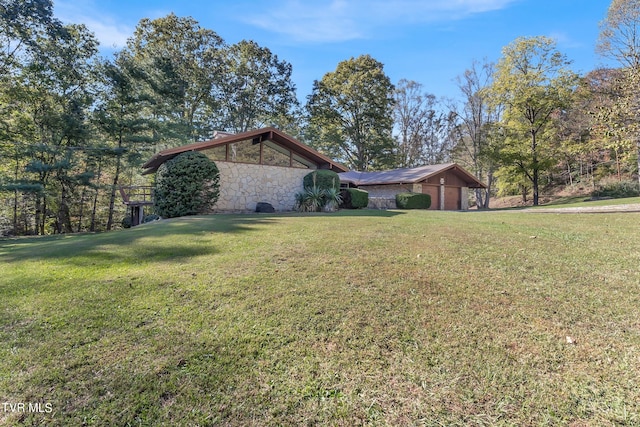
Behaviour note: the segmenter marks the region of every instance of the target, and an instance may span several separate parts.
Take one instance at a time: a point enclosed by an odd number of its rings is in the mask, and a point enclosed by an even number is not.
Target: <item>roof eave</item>
[[[277,129],[272,127],[268,127],[255,130],[227,136],[216,139],[199,142],[165,150],[155,154],[153,157],[142,166],[145,170],[142,174],[148,174],[156,172],[160,165],[170,159],[184,152],[193,151],[200,151],[222,145],[229,144],[259,137],[263,137],[262,140],[272,140],[292,150],[314,162],[320,167],[325,167],[329,169],[344,172],[348,171],[349,169],[310,147],[285,134]]]

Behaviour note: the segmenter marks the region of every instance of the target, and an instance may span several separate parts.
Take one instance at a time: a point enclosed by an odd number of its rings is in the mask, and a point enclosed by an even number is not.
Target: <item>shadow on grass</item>
[[[129,229],[100,233],[89,233],[47,236],[23,237],[0,240],[0,262],[14,262],[30,260],[61,259],[76,257],[73,263],[93,265],[97,263],[116,262],[129,263],[168,261],[179,261],[187,257],[216,253],[216,248],[209,246],[198,246],[191,243],[181,244],[178,237],[191,235],[195,238],[203,233],[247,233],[255,230],[256,226],[272,223],[282,218],[293,217],[318,217],[337,219],[348,217],[367,217],[390,218],[405,213],[401,211],[361,209],[363,210],[342,210],[331,213],[303,213],[295,212],[268,214],[220,214],[177,218],[148,223]],[[171,236],[176,237],[172,246],[159,246],[153,239],[160,238],[165,239]],[[145,239],[150,240],[149,245],[139,242]]]
[[[292,217],[322,217],[329,218],[352,217],[374,217],[389,218],[405,214],[405,211],[395,210],[362,209],[342,209],[335,212],[293,212],[282,214],[275,214],[279,217],[285,216]]]
[[[215,247],[207,246],[195,246],[190,243],[180,245],[178,237],[191,235],[195,237],[203,233],[246,233],[253,230],[253,226],[272,222],[274,217],[261,217],[254,215],[208,215],[171,219],[149,223],[129,229],[100,233],[89,233],[47,236],[24,237],[0,240],[0,262],[15,262],[33,260],[77,258],[77,263],[112,262],[124,262],[135,263],[139,262],[178,261],[187,257],[216,253]],[[160,238],[172,240],[169,236],[175,236],[176,244],[169,246],[158,245],[153,239]],[[144,239],[150,240],[149,245],[139,242]]]

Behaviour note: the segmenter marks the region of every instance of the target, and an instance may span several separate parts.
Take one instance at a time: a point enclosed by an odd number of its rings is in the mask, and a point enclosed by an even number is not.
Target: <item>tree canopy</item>
[[[309,117],[309,135],[316,147],[339,159],[354,169],[359,171],[379,169],[393,163],[393,145],[391,133],[393,124],[393,86],[388,76],[384,73],[383,64],[368,55],[364,55],[359,57],[340,62],[335,71],[325,74],[321,80],[316,80],[306,106]]]
[[[615,113],[614,124],[619,125],[618,138],[629,141],[631,145],[635,146],[635,154],[637,158],[637,171],[638,179],[640,183],[640,96],[637,89],[640,82],[640,0],[613,0],[610,6],[606,17],[602,24],[598,47],[599,52],[618,61],[624,70],[618,81],[620,93],[614,104]]]
[[[489,186],[475,193],[478,206],[488,207],[488,199],[498,191],[505,194],[533,192],[533,203],[538,204],[541,188],[565,185],[596,188],[602,181],[640,179],[640,37],[640,0],[613,0],[599,31],[598,52],[617,61],[617,68],[590,71],[580,79],[569,68],[570,62],[547,37],[520,37],[504,48],[498,65],[474,63],[458,80],[461,101],[438,99],[419,82],[399,78],[395,87],[381,63],[368,54],[346,59],[314,83],[304,109],[299,107],[291,64],[251,39],[228,45],[214,30],[202,27],[196,19],[172,14],[155,19],[142,18],[125,46],[108,58],[98,58],[98,39],[82,24],[64,24],[55,17],[52,0],[0,0],[0,157],[0,234],[42,234],[111,229],[126,212],[117,196],[120,185],[151,185],[150,177],[140,175],[140,164],[156,151],[212,137],[215,130],[238,132],[273,125],[359,171],[459,161]]]
[[[517,38],[503,49],[503,55],[497,65],[490,91],[494,106],[501,105],[504,109],[500,124],[504,130],[506,138],[499,155],[506,166],[515,166],[531,183],[533,191],[533,202],[536,206],[539,201],[539,186],[540,174],[554,165],[555,158],[551,143],[553,136],[552,122],[560,111],[568,106],[577,83],[577,75],[568,69],[569,62],[566,57],[557,50],[554,41],[546,37]]]

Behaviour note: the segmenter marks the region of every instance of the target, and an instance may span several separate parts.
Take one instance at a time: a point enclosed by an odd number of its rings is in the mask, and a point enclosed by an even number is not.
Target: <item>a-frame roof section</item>
[[[461,167],[454,163],[445,163],[447,164],[430,165],[412,168],[403,168],[384,171],[364,172],[351,171],[339,174],[341,182],[348,183],[352,183],[359,186],[364,185],[406,184],[417,183],[439,174],[450,171],[458,176],[467,183],[467,186],[471,188],[485,188],[485,185],[474,176]]]
[[[268,127],[251,131],[231,135],[206,141],[194,143],[161,151],[155,155],[143,165],[144,170],[143,174],[147,174],[155,172],[166,161],[184,152],[191,151],[200,151],[228,144],[249,140],[260,142],[270,140],[317,164],[319,169],[329,169],[339,172],[344,172],[348,170],[345,166],[338,163],[281,131],[272,127]]]

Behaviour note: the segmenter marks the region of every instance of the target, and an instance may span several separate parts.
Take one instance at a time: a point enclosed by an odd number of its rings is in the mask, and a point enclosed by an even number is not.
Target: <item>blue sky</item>
[[[574,71],[585,73],[607,62],[594,52],[601,22],[604,18],[611,0],[271,0],[267,1],[253,0],[54,0],[54,14],[66,23],[83,23],[96,34],[101,43],[102,55],[109,56],[118,47],[123,47],[141,18],[159,18],[173,12],[179,16],[192,16],[204,27],[215,31],[229,44],[245,39],[253,40],[293,65],[293,77],[299,97],[303,102],[312,89],[313,81],[334,70],[340,61],[368,53],[383,64],[386,72],[394,84],[403,78],[420,82],[426,91],[439,97],[458,98],[459,94],[455,81],[475,60],[498,61],[502,48],[520,36],[547,36],[555,39],[559,50],[572,60]]]

